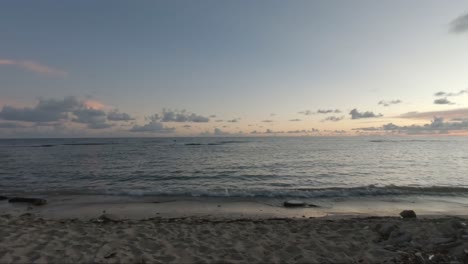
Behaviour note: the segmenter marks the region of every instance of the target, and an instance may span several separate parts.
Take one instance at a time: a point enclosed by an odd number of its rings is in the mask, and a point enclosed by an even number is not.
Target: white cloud
[[[22,61],[6,59],[0,59],[0,65],[4,65],[15,66],[34,72],[47,75],[64,76],[68,74],[65,71],[48,66],[42,64],[34,61]]]

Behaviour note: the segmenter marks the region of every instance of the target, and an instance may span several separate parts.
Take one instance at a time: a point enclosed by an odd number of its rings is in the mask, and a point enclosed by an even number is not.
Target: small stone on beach
[[[112,252],[110,253],[103,257],[106,259],[113,257],[116,255],[116,252]]]
[[[415,212],[412,210],[403,210],[400,214],[401,217],[404,218],[415,218],[417,217]]]
[[[118,222],[120,222],[120,218],[119,220],[116,216],[109,214],[102,214],[98,219],[97,217],[96,222],[101,223]]]

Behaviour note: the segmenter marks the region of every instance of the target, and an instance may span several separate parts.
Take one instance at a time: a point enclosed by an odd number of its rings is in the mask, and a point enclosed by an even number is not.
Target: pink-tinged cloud
[[[411,112],[400,115],[399,118],[413,119],[424,120],[429,120],[435,117],[441,117],[447,119],[464,119],[468,118],[468,108],[459,108],[461,109],[457,109],[442,111],[418,112]]]
[[[83,101],[84,106],[89,109],[91,109],[100,110],[110,108],[103,103],[99,101],[90,99],[87,99]]]
[[[62,76],[68,75],[66,74],[68,73],[64,71],[59,69],[54,68],[32,61],[21,61],[6,59],[0,59],[0,65],[8,65],[15,66],[34,72],[47,75]]]

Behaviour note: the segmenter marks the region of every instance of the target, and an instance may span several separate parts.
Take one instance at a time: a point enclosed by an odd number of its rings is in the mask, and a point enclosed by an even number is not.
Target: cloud
[[[147,119],[150,121],[146,124],[141,126],[140,125],[136,125],[132,127],[129,131],[132,132],[141,132],[162,133],[170,133],[175,131],[175,128],[169,128],[165,127],[162,123],[158,121],[160,119],[159,115],[155,114],[156,115],[151,116]]]
[[[434,94],[434,96],[441,97],[449,97],[460,96],[466,94],[468,94],[468,89],[464,89],[466,90],[461,90],[458,92],[445,92],[441,91]]]
[[[262,135],[266,135],[285,134],[306,134],[317,133],[320,131],[317,129],[313,128],[309,130],[304,129],[302,130],[278,131],[276,131],[269,129],[267,129],[263,132],[255,130],[251,132],[249,133],[251,134]]]
[[[128,114],[126,113],[121,113],[117,111],[119,110],[113,110],[107,114],[107,119],[111,121],[121,121],[128,122],[126,121],[136,120]]]
[[[388,101],[382,100],[378,102],[378,105],[383,105],[384,107],[388,107],[388,106],[402,103],[402,101],[398,99],[399,100],[392,100]]]
[[[359,128],[354,128],[351,130],[366,131],[381,131],[382,129],[383,128],[375,127],[363,127]]]
[[[241,119],[239,118],[233,118],[235,119],[228,120],[225,122],[236,123]]]
[[[215,120],[215,122],[223,122],[225,120],[217,119],[219,120]]]
[[[111,124],[106,123],[106,113],[102,110],[94,109],[82,108],[84,109],[79,109],[72,112],[76,116],[70,121],[78,123],[86,124],[88,128],[93,129],[101,129],[108,128],[112,126]]]
[[[270,129],[267,129],[263,132],[255,130],[249,133],[252,134],[259,134],[257,135],[266,134],[270,135],[273,134],[282,134],[285,132],[283,131],[274,131]]]
[[[0,123],[0,129],[5,128],[9,129],[18,128],[26,128],[27,126],[17,123],[13,122],[7,122],[3,123]]]
[[[450,23],[450,28],[451,32],[456,33],[464,33],[468,32],[468,14],[463,14],[465,15],[460,16],[454,20]]]
[[[336,113],[341,113],[341,110],[337,109],[327,109],[323,110],[325,109],[320,109],[315,113],[320,114]]]
[[[0,59],[0,65],[6,65],[15,66],[34,72],[46,75],[64,76],[67,75],[67,72],[41,64],[37,62],[31,61],[22,61],[6,59]]]
[[[432,118],[435,116],[442,117],[446,119],[454,119],[461,118],[459,119],[468,118],[468,108],[459,108],[461,109],[457,109],[442,111],[418,112],[409,112],[398,116],[399,118],[412,119],[416,119],[420,120],[424,119],[427,120]]]
[[[299,119],[291,119],[288,121],[293,122],[299,122],[303,120]]]
[[[346,117],[344,116],[339,116],[341,117],[335,116],[330,116],[326,118],[321,121],[324,122],[328,121],[337,122],[342,120]]]
[[[384,115],[380,114],[376,114],[372,112],[368,111],[364,112],[360,112],[356,109],[352,109],[349,113],[351,115],[351,119],[355,119],[370,118],[374,118],[381,117]]]
[[[102,129],[109,128],[113,126],[114,125],[103,122],[97,122],[95,123],[91,123],[87,124],[87,127],[91,129]]]
[[[160,121],[163,122],[191,122],[200,123],[209,122],[210,118],[206,117],[192,113],[187,112],[186,110],[178,111],[174,111],[163,109],[163,113],[161,114]]]
[[[308,110],[302,111],[297,113],[301,114],[306,115],[322,114],[337,113],[341,113],[342,111],[338,109],[319,109],[315,112]]]
[[[344,134],[348,133],[344,130],[335,130],[333,131],[329,131],[336,134]]]
[[[0,118],[6,120],[18,121],[35,122],[50,122],[57,121],[67,118],[67,113],[80,108],[83,107],[82,103],[74,97],[66,97],[62,100],[50,99],[46,100],[41,98],[38,103],[35,107],[31,107],[17,108],[9,106],[4,106],[0,112]]]
[[[446,98],[442,98],[434,100],[434,102],[432,103],[441,105],[446,104],[454,104],[454,103],[450,101]]]
[[[101,102],[96,100],[88,99],[90,98],[83,100],[82,103],[83,104],[85,108],[102,109],[106,108],[106,106]]]
[[[229,136],[241,136],[245,133],[243,131],[233,132],[228,132],[223,130],[219,128],[215,128],[211,131],[213,132],[208,131],[204,131],[198,134],[201,136]]]
[[[260,121],[266,123],[271,123],[275,121],[272,120],[262,120],[264,121]]]
[[[311,115],[315,113],[309,110],[305,110],[305,111],[298,112],[299,114],[310,115]]]
[[[218,136],[225,135],[229,135],[229,133],[221,130],[221,129],[218,128],[214,128],[214,135]]]
[[[317,129],[312,128],[311,130],[305,130],[307,129],[299,130],[292,130],[286,131],[286,133],[291,134],[303,134],[316,133],[320,131]]]
[[[76,97],[71,96],[61,99],[40,99],[35,107],[28,107],[18,108],[10,106],[4,106],[0,112],[0,119],[12,121],[32,122],[37,124],[34,126],[43,126],[47,123],[56,122],[64,122],[69,121],[77,123],[86,124],[88,128],[95,129],[99,129],[111,127],[111,124],[106,123],[107,119],[111,120],[120,118],[121,119],[129,119],[128,115],[123,113],[119,113],[115,110],[107,114],[104,110],[92,108],[89,106],[94,105],[101,108],[102,103],[97,103],[89,104],[89,100],[78,100]]]
[[[353,130],[372,131],[378,131],[398,133],[409,134],[444,134],[448,133],[452,131],[468,131],[468,120],[459,121],[455,122],[445,122],[443,117],[434,117],[430,123],[422,125],[399,126],[392,123],[385,124],[381,127],[376,127],[358,128]]]

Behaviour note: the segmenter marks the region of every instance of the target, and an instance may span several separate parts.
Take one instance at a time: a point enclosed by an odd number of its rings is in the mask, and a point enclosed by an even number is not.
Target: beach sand
[[[367,214],[328,214],[325,209],[309,208],[289,209],[263,204],[239,202],[206,202],[198,201],[146,203],[139,202],[90,204],[72,205],[63,200],[62,204],[31,207],[24,205],[3,204],[0,219],[0,263],[192,263],[451,263],[468,263],[468,217],[423,215],[413,219],[402,219],[393,211],[395,217],[371,217]],[[189,209],[197,209],[204,214],[193,215]],[[159,212],[159,216],[154,216],[155,210]]]

